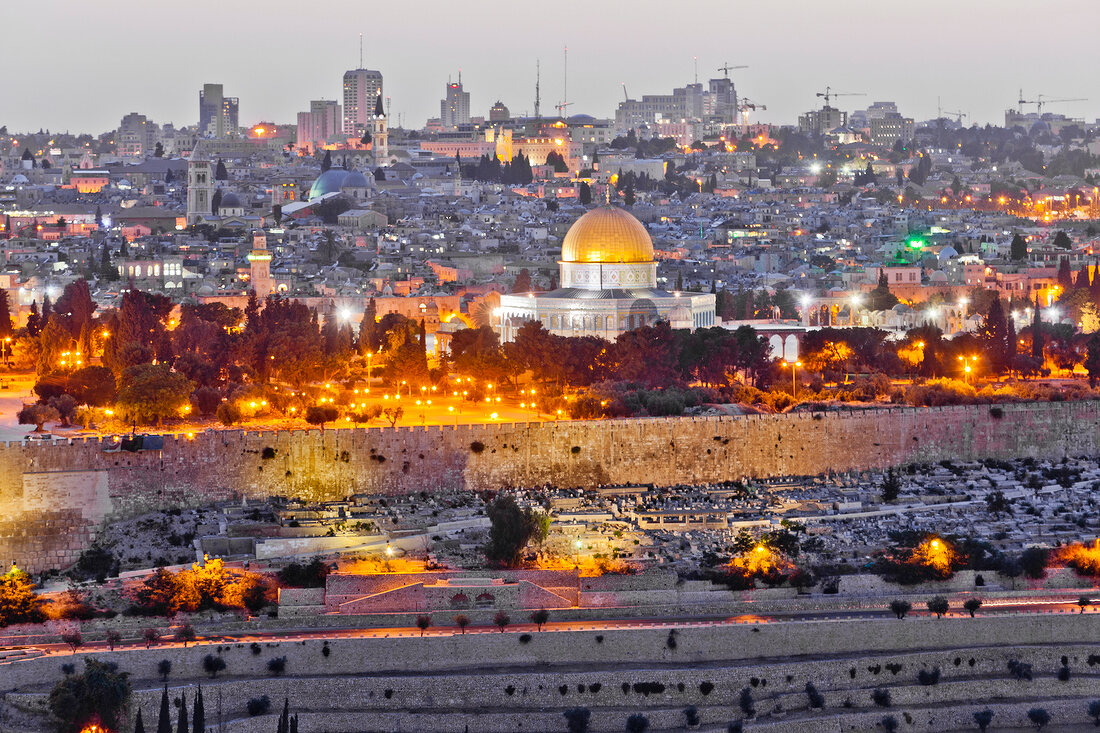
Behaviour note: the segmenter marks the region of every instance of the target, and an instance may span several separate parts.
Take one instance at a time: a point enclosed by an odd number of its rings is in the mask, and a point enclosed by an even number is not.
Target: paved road
[[[551,621],[543,625],[542,632],[585,631],[609,631],[646,628],[657,629],[682,629],[744,624],[763,624],[808,621],[842,621],[856,619],[893,619],[893,614],[886,610],[862,609],[849,611],[815,611],[799,613],[759,615],[750,614],[724,617],[685,617]],[[424,631],[414,627],[349,628],[312,628],[306,627],[266,632],[244,632],[217,634],[202,637],[190,644],[221,644],[238,642],[293,641],[345,638],[388,638],[426,636],[450,636],[463,633],[457,626],[430,627]],[[1054,600],[1012,601],[999,603],[994,601],[984,604],[978,613],[978,617],[1024,613],[1080,613],[1077,603]],[[465,634],[510,633],[526,633],[539,632],[534,623],[509,623],[502,632],[497,626],[484,625],[466,627]],[[53,655],[67,655],[73,653],[66,644],[33,644],[35,652]],[[970,616],[955,604],[947,619],[965,619]],[[157,647],[184,647],[166,634]],[[116,648],[144,648],[144,642],[127,640]],[[107,648],[107,643],[98,641],[84,644],[80,650]],[[929,616],[928,611],[914,611],[909,616]],[[1100,613],[1100,609],[1090,608],[1085,613]],[[521,617],[526,621],[527,613]]]

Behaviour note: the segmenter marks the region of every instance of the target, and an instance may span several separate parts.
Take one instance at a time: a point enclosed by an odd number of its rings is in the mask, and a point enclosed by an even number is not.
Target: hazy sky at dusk
[[[1003,123],[1003,109],[1013,105],[1022,86],[1026,97],[1087,97],[1089,102],[1047,108],[1091,120],[1100,117],[1100,0],[832,0],[708,1],[594,0],[545,3],[487,1],[269,0],[193,0],[171,4],[155,0],[0,0],[1,122],[14,131],[43,128],[98,133],[115,127],[126,112],[139,111],[159,123],[194,124],[197,120],[197,94],[203,82],[223,82],[227,95],[240,97],[240,122],[292,123],[313,98],[339,99],[342,72],[358,65],[358,35],[364,33],[364,66],[382,71],[394,118],[402,112],[406,126],[420,127],[428,116],[437,116],[445,82],[461,68],[473,115],[484,115],[498,97],[516,114],[533,112],[536,57],[542,60],[542,114],[551,114],[562,95],[562,46],[569,45],[569,111],[612,117],[625,83],[632,97],[667,91],[692,80],[692,56],[699,57],[699,79],[705,82],[724,61],[751,67],[733,72],[740,94],[769,107],[762,120],[793,124],[798,113],[819,104],[813,93],[826,87],[867,94],[838,100],[845,109],[861,108],[876,100],[895,100],[904,114],[923,120],[935,115],[938,95],[945,110],[968,111],[976,121]]]

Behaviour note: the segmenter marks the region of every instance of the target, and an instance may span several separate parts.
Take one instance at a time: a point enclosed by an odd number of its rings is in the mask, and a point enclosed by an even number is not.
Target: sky
[[[936,116],[938,98],[943,110],[966,112],[970,122],[1003,124],[1003,109],[1014,106],[1022,87],[1025,98],[1087,98],[1087,102],[1048,105],[1045,109],[1092,121],[1100,117],[1100,57],[1098,0],[751,0],[561,0],[557,3],[489,0],[264,0],[189,0],[183,4],[152,0],[0,0],[0,69],[0,123],[15,132],[39,130],[102,133],[133,111],[179,126],[197,123],[199,90],[204,82],[223,83],[227,95],[240,97],[240,123],[293,123],[311,99],[340,99],[342,72],[359,65],[359,33],[364,35],[364,66],[382,71],[393,124],[416,127],[438,114],[445,83],[460,72],[475,116],[484,115],[498,98],[516,115],[533,113],[536,59],[541,61],[542,115],[551,115],[563,96],[563,49],[568,46],[568,112],[612,118],[624,84],[632,97],[664,93],[693,80],[695,57],[703,83],[724,63],[750,67],[730,72],[741,95],[767,107],[755,120],[793,125],[799,113],[821,105],[814,93],[825,89],[866,95],[839,98],[835,104],[851,111],[881,100],[896,101],[902,113],[920,120]]]

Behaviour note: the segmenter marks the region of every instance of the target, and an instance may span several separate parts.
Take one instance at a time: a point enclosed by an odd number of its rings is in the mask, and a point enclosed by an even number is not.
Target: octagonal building
[[[499,310],[501,342],[513,341],[517,331],[527,321],[538,320],[553,334],[565,336],[596,336],[612,340],[623,332],[665,320],[676,330],[715,326],[715,295],[707,293],[670,292],[657,289],[656,272],[652,240],[641,222],[622,208],[603,206],[585,213],[573,224],[564,238],[559,266],[561,287],[551,292],[502,295]]]

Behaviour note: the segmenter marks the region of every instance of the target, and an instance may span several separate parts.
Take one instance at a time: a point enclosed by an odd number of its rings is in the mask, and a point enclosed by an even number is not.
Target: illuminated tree
[[[399,406],[397,407],[388,407],[383,409],[383,414],[390,424],[391,428],[395,427],[397,421],[398,421],[404,416],[404,408]]]
[[[335,421],[339,416],[339,412],[337,408],[331,405],[310,405],[305,412],[305,419],[309,424],[320,426],[323,430],[326,423]]]
[[[514,566],[520,561],[523,552],[532,539],[538,540],[540,534],[544,534],[542,517],[544,513],[530,508],[522,510],[510,495],[501,495],[489,506],[487,511],[491,523],[488,544],[484,550],[489,560],[505,566]]]
[[[21,570],[13,566],[8,572],[0,576],[0,627],[16,623],[31,622],[41,620],[42,616],[40,598],[34,593],[34,585],[29,575]]]
[[[929,612],[933,613],[939,618],[940,618],[949,611],[949,603],[946,597],[936,595],[926,603]]]
[[[140,422],[155,422],[159,426],[165,417],[178,417],[189,404],[189,398],[195,385],[183,375],[172,371],[166,364],[140,364],[126,369],[121,380],[123,386],[118,395],[117,406],[118,410],[132,420]]]
[[[470,621],[469,617],[463,614],[459,614],[455,616],[454,615],[453,620],[456,626],[460,628],[462,634],[464,635],[466,627],[470,625]]]
[[[90,721],[96,721],[103,729],[118,730],[129,701],[131,689],[127,673],[119,672],[117,664],[110,662],[101,662],[92,658],[85,658],[85,670],[79,675],[70,675],[56,685],[49,695],[49,709],[58,722],[58,732],[63,733],[78,733]]]
[[[39,433],[44,432],[44,427],[45,423],[59,420],[60,416],[56,408],[48,405],[38,404],[26,405],[17,413],[18,424],[32,424],[36,426],[33,432]]]
[[[26,327],[28,335],[32,337],[37,337],[41,330],[43,324],[40,314],[38,305],[36,301],[32,301],[29,311]]]

